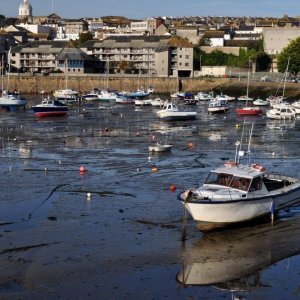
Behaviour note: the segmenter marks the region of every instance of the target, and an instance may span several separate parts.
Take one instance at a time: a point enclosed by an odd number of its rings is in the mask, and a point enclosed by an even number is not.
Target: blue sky
[[[285,15],[292,17],[300,16],[300,8],[298,0],[254,0],[250,1],[244,0],[153,0],[149,1],[143,0],[29,0],[33,8],[33,15],[38,16],[44,16],[52,13],[52,2],[53,4],[54,12],[60,16],[65,18],[96,17],[111,15],[126,16],[124,17],[141,19],[146,17],[161,16],[168,16],[172,17],[183,16],[268,16],[281,17]],[[7,17],[16,17],[18,14],[18,7],[22,0],[0,0],[0,14],[4,14]]]

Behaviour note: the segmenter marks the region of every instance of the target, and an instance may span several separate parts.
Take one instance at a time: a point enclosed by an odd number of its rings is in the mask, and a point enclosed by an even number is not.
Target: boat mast
[[[4,68],[3,70],[4,66],[4,57],[2,52],[1,57],[1,93],[3,94],[4,76]]]
[[[282,99],[284,99],[284,96],[286,84],[287,75],[289,67],[290,60],[290,56],[288,59],[287,66],[285,71],[284,80],[283,90]]]
[[[69,88],[68,87],[68,82],[67,69],[68,61],[66,56],[65,65],[65,89]]]
[[[10,67],[11,55],[11,47],[8,53],[8,66],[7,81],[7,98],[9,94],[9,87],[10,71],[11,65]]]
[[[241,138],[239,142],[238,140],[236,143],[236,160],[235,160],[238,164],[239,162],[241,154],[240,156],[240,154],[242,147],[243,140],[244,134],[245,124],[245,120],[243,123]]]
[[[247,98],[246,101],[248,101],[249,89],[250,75],[250,56],[249,58],[248,70],[248,74],[247,78],[248,76],[247,81],[247,89],[246,94]]]

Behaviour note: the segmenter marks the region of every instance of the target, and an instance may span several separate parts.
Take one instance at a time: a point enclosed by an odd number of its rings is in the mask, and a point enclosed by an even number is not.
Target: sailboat
[[[250,107],[248,104],[249,101],[253,101],[253,98],[250,98],[249,95],[249,90],[250,72],[250,58],[249,61],[248,75],[247,82],[247,92],[246,96],[239,97],[238,100],[242,100],[246,101],[246,106],[239,108],[236,109],[236,113],[239,115],[257,115],[262,113],[262,110],[258,107],[251,105]]]
[[[101,89],[98,94],[98,100],[106,102],[115,102],[117,98],[117,94],[114,92],[109,91],[109,61],[107,58],[107,68],[106,81],[106,85],[105,89]]]
[[[77,102],[79,94],[79,92],[68,88],[68,80],[67,71],[68,61],[66,58],[65,63],[65,89],[56,90],[53,94],[54,97],[61,102],[65,104],[69,104],[72,103]]]
[[[279,101],[281,102],[275,103],[277,102],[270,103],[272,107],[268,110],[266,112],[267,117],[273,119],[295,119],[296,117],[296,112],[295,107],[293,107],[290,103]],[[289,57],[285,73],[284,80],[282,99],[284,99],[284,96],[286,84],[286,80],[289,66],[290,59]]]
[[[2,90],[2,94],[1,93],[0,100],[0,107],[10,111],[13,111],[19,108],[21,108],[25,109],[26,103],[27,105],[27,100],[23,97],[21,97],[19,93],[10,93],[9,91],[9,87],[10,67],[10,54],[9,56],[9,61],[7,79],[7,86],[6,90]],[[2,89],[3,89],[3,84],[4,68],[3,70],[4,64],[3,57],[2,55],[1,66],[1,67]]]

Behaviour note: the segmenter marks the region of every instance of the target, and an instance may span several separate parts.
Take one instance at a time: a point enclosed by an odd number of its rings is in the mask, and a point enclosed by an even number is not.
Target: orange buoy
[[[158,171],[158,168],[155,166],[152,167],[152,172],[154,173]]]
[[[190,142],[188,145],[189,148],[192,148],[193,147],[193,143]]]
[[[177,191],[176,190],[176,187],[173,185],[170,186],[170,191],[173,192]]]
[[[84,166],[80,166],[80,169],[79,169],[81,173],[84,173],[86,171]]]

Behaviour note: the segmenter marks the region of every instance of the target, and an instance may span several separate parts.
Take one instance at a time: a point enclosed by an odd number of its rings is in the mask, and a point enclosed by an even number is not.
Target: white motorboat
[[[256,163],[252,163],[244,164],[240,163],[241,143],[237,141],[235,160],[226,162],[225,164],[211,171],[204,184],[199,187],[189,189],[180,193],[178,198],[190,213],[201,231],[206,231],[254,220],[254,219],[265,216],[280,209],[287,207],[299,202],[300,194],[300,180],[289,176],[270,173],[260,164]],[[251,141],[253,125],[249,139]]]
[[[211,100],[209,101],[208,112],[211,113],[225,113],[229,111],[230,107],[228,104],[227,100]]]
[[[278,104],[273,104],[272,108],[266,111],[266,114],[268,118],[275,119],[292,119],[296,118],[296,113],[295,111],[290,104],[288,104],[283,102]]]
[[[151,104],[151,100],[147,99],[134,99],[135,106],[150,106]]]
[[[269,101],[258,98],[257,99],[253,101],[253,105],[258,106],[265,106],[269,105]]]
[[[214,99],[214,97],[213,92],[210,92],[208,93],[200,91],[201,92],[199,92],[194,96],[195,100],[202,101],[209,101]]]
[[[82,99],[86,101],[94,101],[98,100],[99,90],[100,89],[96,89],[96,88],[92,90],[88,93],[81,96]]]
[[[1,97],[0,95],[0,107],[8,110],[13,111],[19,108],[23,108],[24,109],[27,103],[27,100],[19,95],[12,94],[8,93],[3,93]]]
[[[187,110],[187,111],[180,110],[174,102],[165,102],[162,109],[158,111],[157,112],[158,117],[164,120],[169,121],[188,120],[192,120],[196,118],[197,114],[197,112],[195,111],[191,111]]]
[[[79,97],[79,92],[71,89],[63,89],[61,90],[56,90],[53,94],[53,95],[55,98],[63,103],[72,103],[77,101]]]
[[[135,104],[134,100],[125,96],[119,95],[116,97],[116,101],[114,102],[121,104]]]
[[[296,101],[292,103],[291,104],[292,111],[293,109],[298,116],[300,113],[300,100],[298,100]]]
[[[221,95],[218,95],[214,98],[217,100],[224,100],[231,101],[235,100],[235,97],[224,94],[219,94]]]
[[[249,95],[243,95],[237,98],[239,101],[253,101],[254,99],[253,98],[248,96]]]
[[[98,94],[98,100],[106,102],[115,102],[117,97],[119,96],[116,93],[107,91],[108,90],[101,90]]]
[[[165,101],[166,100],[164,100],[160,98],[157,98],[149,100],[150,104],[155,107],[163,107],[163,105]]]
[[[149,151],[152,152],[169,152],[173,146],[174,145],[168,144],[163,144],[156,142],[158,143],[152,144],[154,145],[149,146]]]

